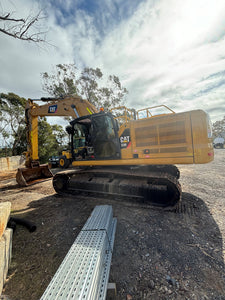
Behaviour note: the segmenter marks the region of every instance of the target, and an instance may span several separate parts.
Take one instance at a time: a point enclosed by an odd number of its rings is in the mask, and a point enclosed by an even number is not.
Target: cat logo
[[[128,136],[121,136],[120,138],[120,142],[123,143],[129,143],[130,139],[130,137]]]
[[[52,105],[48,107],[48,113],[56,113],[57,111],[57,105]]]
[[[127,148],[130,144],[131,140],[130,142],[130,136],[121,136],[120,139],[120,144],[121,148]]]

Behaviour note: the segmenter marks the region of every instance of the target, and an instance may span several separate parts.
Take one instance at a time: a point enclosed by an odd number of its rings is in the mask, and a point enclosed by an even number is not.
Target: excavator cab
[[[110,113],[104,113],[100,113],[94,114],[82,117],[74,120],[70,123],[72,127],[71,133],[74,134],[76,126],[79,125],[83,130],[85,138],[85,144],[88,148],[93,147],[93,155],[95,159],[120,159],[121,157],[120,145],[118,135],[118,123]],[[74,136],[72,136],[71,146],[73,144]],[[74,153],[73,148],[71,153]]]

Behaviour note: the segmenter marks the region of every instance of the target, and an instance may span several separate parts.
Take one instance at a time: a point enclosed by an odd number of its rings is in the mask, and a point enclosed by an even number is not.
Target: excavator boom
[[[25,168],[18,169],[16,176],[17,183],[22,186],[25,186],[51,178],[53,175],[49,168],[47,164],[40,165],[39,161],[38,150],[38,117],[49,116],[70,116],[74,118],[78,118],[84,115],[90,114],[97,113],[96,108],[90,103],[86,100],[84,100],[77,96],[70,96],[63,98],[43,98],[34,100],[28,99],[25,110],[25,116],[27,132],[27,152],[25,152],[26,157]],[[40,106],[36,103],[37,101],[48,102],[48,103]]]

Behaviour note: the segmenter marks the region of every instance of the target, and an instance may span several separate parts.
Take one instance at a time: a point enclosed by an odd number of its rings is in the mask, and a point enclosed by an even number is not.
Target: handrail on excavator
[[[122,123],[126,123],[131,120],[134,120],[136,117],[136,113],[134,109],[129,109],[125,106],[121,106],[113,108],[109,111],[111,112],[117,110],[124,110],[123,114],[118,116],[115,115],[114,118],[115,119],[119,120],[118,119],[122,120]]]
[[[136,111],[137,117],[137,119],[142,119],[149,118],[161,115],[161,116],[169,114],[175,114],[175,112],[167,106],[165,105],[156,105],[158,106],[154,106],[142,109]],[[169,113],[165,113],[153,115],[150,110],[157,108],[161,108],[159,107],[163,107],[170,111]],[[141,112],[145,112],[145,116],[144,118],[139,116]]]
[[[122,115],[118,115],[118,117],[115,113],[114,119],[121,120],[122,122],[120,123],[127,123],[128,121],[138,119],[136,120],[150,118],[157,116],[161,116],[169,114],[175,114],[175,112],[167,106],[165,105],[158,105],[156,106],[149,107],[142,109],[138,110],[130,109],[126,108],[128,107],[122,106],[116,107],[111,109],[110,112],[116,111],[117,110],[121,110],[123,109],[124,111]],[[164,108],[168,110],[170,112],[166,113],[162,113],[153,115],[150,110],[154,109],[158,109],[156,108]],[[145,117],[140,117],[140,113],[141,113],[144,112]]]

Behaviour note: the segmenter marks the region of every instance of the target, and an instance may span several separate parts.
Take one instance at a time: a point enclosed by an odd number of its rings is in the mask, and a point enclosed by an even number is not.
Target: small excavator
[[[38,159],[38,148],[37,117],[53,115],[62,116],[68,115],[74,117],[67,129],[70,139],[70,149],[63,152],[60,158],[60,166],[67,168],[71,163],[74,168],[57,173],[53,178],[53,186],[56,192],[63,195],[74,194],[81,192],[126,197],[161,207],[175,207],[179,202],[182,194],[179,182],[179,171],[175,164],[199,164],[211,162],[214,157],[212,138],[211,124],[208,114],[201,110],[196,110],[180,113],[176,113],[165,106],[150,107],[136,111],[130,110],[125,107],[116,108],[110,112],[98,111],[93,105],[77,96],[68,96],[62,99],[42,99],[51,103],[38,107],[32,100],[28,100],[26,112],[28,139],[28,151],[26,155],[26,168],[17,170],[17,182],[21,185],[27,185],[37,179],[43,177],[47,178],[53,177],[47,165],[40,165]],[[167,109],[167,113],[153,114],[152,110],[160,108]],[[77,141],[81,143],[78,151],[77,147]]]

